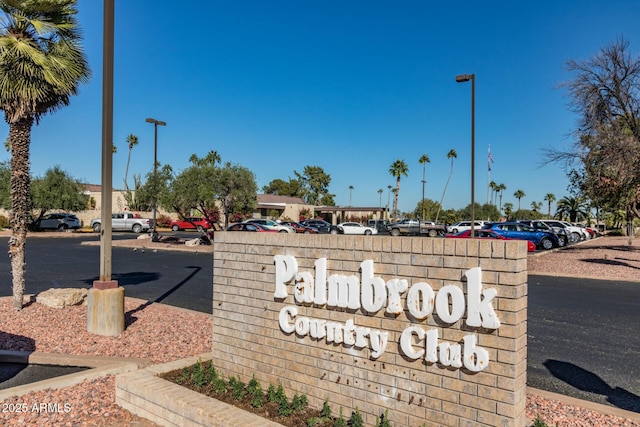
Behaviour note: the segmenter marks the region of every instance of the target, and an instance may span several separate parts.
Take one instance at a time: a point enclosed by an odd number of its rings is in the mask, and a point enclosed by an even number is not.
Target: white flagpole
[[[490,163],[491,158],[490,149],[490,145],[488,145],[488,177],[487,184],[488,182],[487,200],[487,204],[491,203],[490,202],[490,190],[491,192],[490,183],[491,182],[490,175],[491,170]]]

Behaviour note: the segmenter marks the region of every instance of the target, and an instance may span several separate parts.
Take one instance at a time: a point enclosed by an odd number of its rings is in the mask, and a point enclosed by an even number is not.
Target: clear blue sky
[[[348,205],[351,184],[353,206],[379,206],[378,188],[383,188],[382,205],[387,204],[387,186],[396,184],[388,169],[395,159],[404,159],[410,171],[401,181],[400,210],[413,211],[422,194],[422,168],[417,159],[428,154],[426,197],[439,200],[450,168],[446,153],[453,147],[458,154],[443,207],[459,209],[470,203],[470,139],[471,83],[455,83],[456,74],[476,74],[476,202],[487,202],[487,152],[489,144],[494,161],[490,179],[508,186],[502,201],[518,204],[512,193],[523,189],[522,208],[552,192],[558,199],[568,194],[566,176],[558,164],[541,167],[543,147],[568,147],[577,116],[570,112],[566,92],[557,85],[571,78],[564,65],[570,59],[587,59],[622,35],[629,40],[632,52],[640,52],[640,1],[464,1],[450,2],[408,1],[187,1],[149,0],[121,1],[116,1],[114,142],[118,149],[113,160],[113,185],[122,189],[128,151],[126,136],[135,133],[141,142],[132,151],[128,183],[134,174],[146,175],[153,167],[153,125],[144,122],[148,116],[168,123],[158,129],[158,161],[180,171],[189,166],[188,157],[217,150],[224,161],[241,164],[255,173],[259,189],[275,178],[288,179],[307,165],[321,166],[332,178],[330,188],[337,205]],[[56,164],[83,183],[101,183],[102,0],[79,0],[79,9],[85,49],[94,75],[82,88],[69,107],[44,117],[31,136],[32,174],[39,177]]]

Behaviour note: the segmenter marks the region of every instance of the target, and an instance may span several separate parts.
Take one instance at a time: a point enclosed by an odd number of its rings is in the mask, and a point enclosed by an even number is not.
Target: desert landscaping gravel
[[[119,337],[104,337],[86,333],[86,306],[78,306],[56,309],[32,302],[19,312],[13,310],[10,298],[0,298],[0,349],[99,356],[128,357],[146,359],[152,363],[160,363],[179,359],[211,351],[212,325],[210,315],[187,311],[159,304],[150,304],[127,298],[125,304],[126,330]],[[97,426],[150,427],[156,425],[124,410],[115,404],[115,380],[112,375],[103,378],[56,390],[46,390],[13,397],[0,402],[0,409],[20,404],[29,409],[23,413],[0,411],[0,424],[6,426],[68,426],[72,427]],[[562,250],[532,255],[529,259],[529,272],[539,274],[558,274],[638,281],[637,272],[640,267],[640,246],[629,245],[625,237],[603,237]],[[532,420],[539,415],[550,427],[589,426],[640,426],[640,422],[583,408],[578,404],[570,404],[531,393],[527,395],[526,414]],[[40,404],[57,404],[60,411],[37,411]]]

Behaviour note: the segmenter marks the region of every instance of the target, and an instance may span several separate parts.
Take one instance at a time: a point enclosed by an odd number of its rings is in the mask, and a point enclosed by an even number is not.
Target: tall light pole
[[[157,120],[152,118],[146,118],[146,122],[154,124],[154,162],[153,164],[154,178],[157,182],[157,130],[158,126],[166,126],[166,122]],[[153,213],[153,222],[152,241],[158,241],[157,229],[156,228],[157,204],[157,189],[156,187],[154,196]]]
[[[465,74],[456,76],[456,82],[460,83],[469,81],[470,79],[472,85],[471,100],[471,238],[475,238],[475,214],[474,185],[475,183],[474,179],[475,173],[475,74]]]
[[[114,0],[104,0],[103,8],[104,12],[103,25],[103,70],[102,93],[102,125],[101,218],[100,243],[100,279],[93,282],[93,287],[88,290],[87,299],[87,332],[107,336],[118,336],[125,330],[124,298],[124,288],[118,286],[118,282],[112,279],[112,198],[113,186],[112,182],[113,130],[113,90],[114,44]]]

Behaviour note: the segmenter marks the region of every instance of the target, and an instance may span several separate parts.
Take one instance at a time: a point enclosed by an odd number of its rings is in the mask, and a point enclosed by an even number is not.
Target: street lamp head
[[[464,75],[460,75],[456,76],[456,82],[460,83],[461,82],[466,82],[474,78],[474,75],[472,74],[462,74]]]
[[[165,126],[166,124],[166,122],[157,120],[152,118],[146,118],[145,120],[146,122],[156,124],[154,125]]]

